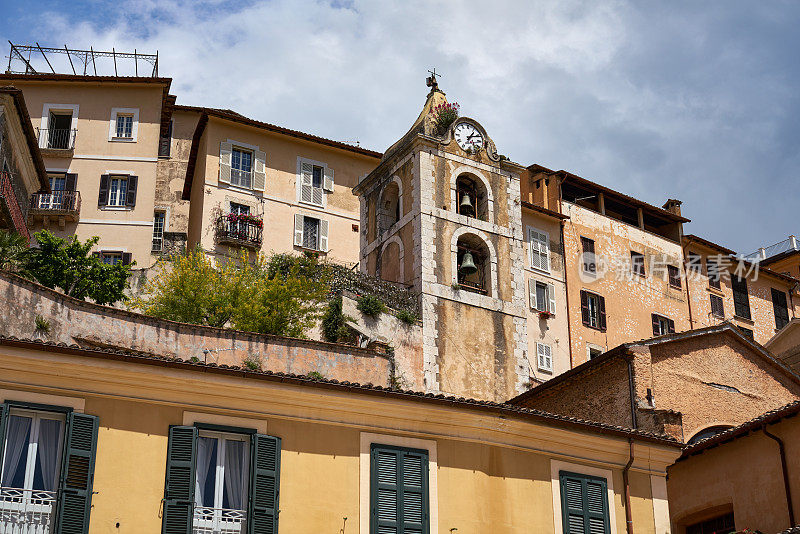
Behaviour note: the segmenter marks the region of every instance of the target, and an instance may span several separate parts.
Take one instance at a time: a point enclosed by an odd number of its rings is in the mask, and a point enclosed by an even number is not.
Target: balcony
[[[246,518],[247,512],[243,510],[204,507],[195,506],[193,516],[192,534],[239,534],[247,531],[246,526]]]
[[[250,248],[255,250],[260,249],[263,239],[263,222],[261,218],[252,215],[238,214],[231,213],[217,218],[216,225],[215,237],[218,244],[222,244]]]
[[[47,534],[52,532],[52,526],[55,518],[56,498],[56,491],[30,490],[16,488],[0,487],[0,534]]]
[[[46,129],[38,128],[39,147],[42,151],[42,156],[71,156],[74,150],[77,129]]]
[[[25,215],[16,195],[13,182],[13,175],[8,172],[0,172],[0,228],[8,228],[15,231],[27,239],[30,238],[25,219]]]
[[[66,222],[76,222],[79,218],[81,199],[79,191],[69,191],[57,190],[50,193],[36,193],[32,195],[28,218],[30,223],[41,219],[46,227],[49,223],[50,219],[54,219],[58,221],[59,226],[63,227]]]

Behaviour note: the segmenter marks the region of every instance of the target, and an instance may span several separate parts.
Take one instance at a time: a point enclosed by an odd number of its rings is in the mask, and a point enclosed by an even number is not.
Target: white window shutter
[[[308,203],[312,203],[314,201],[313,196],[313,166],[309,163],[303,162],[301,166],[301,184],[300,201]]]
[[[555,289],[553,283],[547,283],[547,291],[548,295],[549,303],[548,311],[552,314],[556,314],[556,304]]]
[[[319,245],[320,251],[324,252],[328,252],[328,240],[329,222],[326,220],[320,220],[319,225]]]
[[[529,305],[531,309],[537,309],[536,283],[534,279],[530,278],[529,281]]]
[[[544,369],[544,344],[540,343],[537,343],[537,365],[540,369]]]
[[[295,224],[294,225],[294,245],[299,246],[303,246],[303,236],[304,220],[304,216],[300,214],[295,214],[294,217]]]
[[[549,273],[550,269],[549,238],[547,234],[540,233],[540,248],[541,256],[540,258],[541,268]]]
[[[312,187],[312,203],[321,206],[323,205],[323,190],[318,187]]]
[[[229,184],[231,179],[231,164],[232,144],[227,142],[221,142],[220,145],[219,168],[219,181],[225,183]]]
[[[545,369],[549,371],[552,371],[552,350],[550,345],[544,345],[545,349]]]
[[[538,248],[538,242],[536,238],[539,234],[532,229],[529,229],[528,235],[529,251],[529,256],[531,267],[537,269],[541,268],[539,263]]]
[[[254,156],[255,161],[253,179],[253,190],[265,191],[266,180],[265,152],[256,150]]]
[[[333,192],[334,188],[334,171],[332,168],[325,166],[324,172],[323,189],[328,192]]]
[[[552,371],[552,357],[551,348],[549,345],[541,343],[537,343],[537,363],[540,370]]]

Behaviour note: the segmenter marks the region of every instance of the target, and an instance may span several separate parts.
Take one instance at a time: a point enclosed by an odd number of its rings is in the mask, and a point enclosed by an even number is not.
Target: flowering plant
[[[552,315],[549,311],[545,310],[540,310],[539,313],[540,318],[546,318],[544,319],[551,317]]]
[[[455,103],[444,103],[433,107],[430,112],[434,117],[434,121],[436,125],[437,129],[440,134],[445,132],[448,127],[458,118],[460,108],[459,104],[454,102]]]
[[[257,228],[262,228],[263,224],[262,218],[255,215],[245,214],[230,213],[226,215],[227,221],[233,223],[240,222],[253,223]]]

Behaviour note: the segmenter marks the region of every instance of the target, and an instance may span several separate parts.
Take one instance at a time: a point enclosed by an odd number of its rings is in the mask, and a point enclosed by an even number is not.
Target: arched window
[[[729,425],[718,425],[710,427],[704,429],[695,434],[687,443],[687,445],[691,445],[705,439],[712,437],[725,431],[733,427]]]
[[[456,264],[458,285],[462,289],[485,295],[490,295],[492,286],[491,253],[486,243],[479,237],[473,234],[463,234],[458,239],[456,248],[457,258]]]
[[[382,193],[378,209],[379,211],[379,233],[381,234],[391,228],[394,224],[400,220],[402,213],[400,181],[396,179],[386,185]]]
[[[485,221],[489,221],[489,199],[484,182],[474,175],[467,173],[462,173],[456,180],[456,210],[459,214]]]
[[[405,283],[404,268],[404,247],[402,242],[396,234],[383,244],[380,255],[380,266],[379,276],[384,280],[392,282],[401,283]]]

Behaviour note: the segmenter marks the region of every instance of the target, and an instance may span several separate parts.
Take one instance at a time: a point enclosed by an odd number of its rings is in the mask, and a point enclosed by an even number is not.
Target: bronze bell
[[[468,250],[462,257],[461,265],[459,267],[459,272],[465,275],[469,275],[473,274],[478,271],[478,269],[474,262],[472,254]]]
[[[470,197],[468,193],[464,193],[462,197],[459,207],[459,213],[465,215],[469,216],[474,214],[475,210]]]

